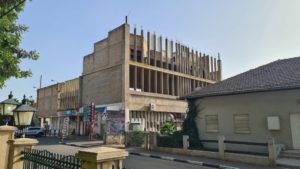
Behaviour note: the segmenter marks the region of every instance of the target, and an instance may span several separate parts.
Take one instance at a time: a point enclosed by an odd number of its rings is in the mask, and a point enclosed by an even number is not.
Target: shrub
[[[131,134],[130,132],[129,141],[129,145],[134,146],[142,146],[144,142],[144,135],[143,131],[138,130],[134,130]]]
[[[174,124],[168,122],[164,124],[160,129],[160,133],[163,135],[169,135],[169,136],[173,134],[175,131],[176,133],[176,128]]]

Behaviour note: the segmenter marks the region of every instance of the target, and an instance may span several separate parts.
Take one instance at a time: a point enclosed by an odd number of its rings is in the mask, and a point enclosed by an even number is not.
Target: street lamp
[[[13,99],[13,96],[11,91],[9,95],[8,94],[8,99],[5,100],[0,103],[0,112],[1,116],[5,118],[5,123],[8,123],[11,119],[11,118],[13,115],[13,110],[20,104],[15,100],[17,99]]]
[[[36,109],[30,106],[27,102],[26,96],[24,95],[22,102],[22,104],[15,109],[13,110],[13,114],[16,127],[17,125],[19,128],[23,128],[31,125],[32,120],[33,116],[36,111]]]

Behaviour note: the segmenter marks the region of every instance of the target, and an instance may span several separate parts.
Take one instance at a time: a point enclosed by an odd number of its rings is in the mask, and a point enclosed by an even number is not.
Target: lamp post
[[[26,96],[24,95],[22,102],[22,104],[17,107],[17,108],[13,110],[14,121],[16,126],[21,129],[23,129],[28,126],[30,126],[33,118],[33,116],[36,111],[36,109],[30,106],[27,102]]]
[[[1,118],[5,120],[4,124],[5,123],[6,124],[8,123],[12,123],[9,125],[12,125],[13,110],[20,104],[16,101],[17,100],[13,98],[12,92],[10,92],[9,96],[8,94],[8,99],[5,100],[0,103],[0,113],[3,118]]]

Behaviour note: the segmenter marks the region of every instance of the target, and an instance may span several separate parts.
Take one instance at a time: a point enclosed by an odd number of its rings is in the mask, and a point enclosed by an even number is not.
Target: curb
[[[174,161],[184,163],[186,163],[202,166],[214,168],[225,169],[239,169],[239,168],[223,165],[214,164],[206,163],[198,161],[189,160],[177,159],[172,157],[164,156],[159,156],[146,153],[141,153],[131,152],[128,154],[134,155],[148,157],[158,159],[166,160],[170,161]]]
[[[89,148],[89,146],[84,146],[73,144],[68,143],[64,142],[59,142],[59,144],[71,146],[76,147],[85,148]]]

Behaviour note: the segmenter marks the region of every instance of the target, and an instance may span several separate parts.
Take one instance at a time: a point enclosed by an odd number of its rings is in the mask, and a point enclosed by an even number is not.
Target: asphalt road
[[[178,162],[165,160],[139,156],[135,155],[129,155],[124,161],[124,166],[128,169],[210,169],[207,167],[205,167],[197,165]],[[36,138],[39,140],[39,144],[35,147],[36,149],[47,150],[51,152],[67,155],[73,155],[78,152],[78,150],[83,148],[69,146],[65,145],[62,145],[58,143],[60,141],[56,138],[48,137],[44,137],[40,138]]]

